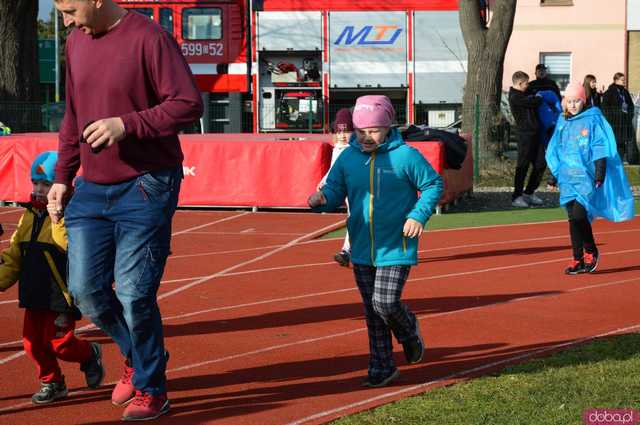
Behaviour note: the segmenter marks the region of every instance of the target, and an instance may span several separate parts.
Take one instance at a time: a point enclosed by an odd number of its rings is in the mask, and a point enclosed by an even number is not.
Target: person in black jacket
[[[595,76],[591,74],[587,74],[584,78],[583,83],[583,87],[585,91],[586,100],[584,108],[595,107],[600,107],[601,105],[602,92],[597,90],[597,80]]]
[[[617,149],[620,157],[630,163],[637,163],[638,150],[635,144],[635,136],[632,121],[634,114],[634,105],[629,92],[625,89],[625,74],[618,72],[613,76],[613,82],[603,94],[601,108],[610,125],[612,126],[616,140]]]
[[[534,193],[539,186],[546,167],[544,146],[540,142],[538,135],[539,125],[537,114],[537,109],[543,99],[539,96],[526,95],[529,78],[527,74],[522,71],[518,71],[513,74],[512,80],[513,84],[509,92],[509,102],[512,114],[515,120],[518,133],[518,154],[514,180],[514,191],[512,195],[512,205],[516,207],[528,207],[532,205],[540,205],[544,202]],[[530,164],[533,168],[526,189],[523,188]]]
[[[562,98],[559,88],[556,82],[548,77],[547,72],[548,70],[545,64],[538,64],[535,69],[536,79],[530,82],[527,89],[526,94],[533,95],[537,94],[540,91],[547,90],[551,90],[557,95],[558,99]]]

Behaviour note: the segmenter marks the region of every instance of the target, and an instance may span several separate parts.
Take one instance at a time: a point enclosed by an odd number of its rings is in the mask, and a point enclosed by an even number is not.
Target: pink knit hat
[[[388,97],[383,95],[368,95],[357,98],[353,113],[353,121],[354,127],[361,129],[375,127],[390,127],[394,119],[395,111]]]
[[[566,88],[564,94],[565,98],[568,97],[579,98],[584,102],[586,101],[586,97],[584,88],[582,83],[576,82],[571,82]]]

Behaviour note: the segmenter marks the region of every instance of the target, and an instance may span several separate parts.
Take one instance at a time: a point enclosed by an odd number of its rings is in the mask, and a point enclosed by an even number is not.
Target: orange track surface
[[[172,408],[170,414],[153,423],[192,424],[265,424],[320,423],[462,379],[466,379],[603,335],[640,330],[640,320],[636,315],[640,266],[637,261],[640,248],[633,243],[640,235],[640,219],[618,225],[598,220],[593,226],[602,256],[598,273],[568,277],[561,273],[570,256],[567,222],[428,232],[421,242],[420,265],[412,270],[403,298],[419,317],[427,348],[424,362],[413,366],[405,365],[400,345],[395,348],[402,377],[390,387],[366,390],[359,383],[366,374],[368,347],[361,302],[350,269],[341,268],[330,260],[342,242],[338,240],[313,241],[313,236],[344,221],[343,215],[292,213],[254,213],[230,211],[180,211],[176,212],[172,250],[159,295],[170,359],[168,366],[168,387]],[[93,391],[85,390],[83,376],[74,364],[61,363],[71,392],[68,399],[46,406],[32,406],[29,396],[39,388],[33,363],[21,352],[22,311],[17,309],[17,285],[0,296],[0,424],[103,424],[119,421],[122,411],[110,405],[110,390],[122,371],[122,359],[112,341],[84,321],[78,324],[81,335],[102,343],[107,374],[103,388]],[[7,231],[0,246],[4,249],[20,214],[20,209],[1,208],[0,221]]]

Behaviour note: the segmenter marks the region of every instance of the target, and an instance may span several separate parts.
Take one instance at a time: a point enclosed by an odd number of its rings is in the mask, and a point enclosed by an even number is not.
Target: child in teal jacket
[[[356,281],[364,302],[370,345],[370,355],[368,375],[363,385],[377,387],[386,385],[399,376],[393,360],[392,332],[402,345],[408,364],[422,361],[424,346],[416,316],[400,300],[411,266],[417,264],[418,239],[442,194],[444,181],[417,150],[405,144],[398,130],[391,127],[395,112],[387,96],[364,96],[357,99],[353,114],[355,133],[351,136],[350,145],[339,157],[330,172],[325,186],[309,197],[309,205],[315,211],[334,211],[348,198],[350,210],[347,226],[351,241],[351,257]]]

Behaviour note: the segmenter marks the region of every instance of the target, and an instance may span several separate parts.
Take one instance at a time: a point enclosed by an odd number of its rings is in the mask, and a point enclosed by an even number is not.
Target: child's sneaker
[[[578,274],[585,273],[587,272],[584,261],[582,259],[580,260],[572,260],[569,265],[570,266],[565,269],[565,274],[570,275],[574,275]]]
[[[136,391],[135,397],[125,410],[122,419],[124,421],[138,421],[155,419],[169,411],[170,407],[169,401],[166,394],[154,395],[144,392]]]
[[[341,250],[341,251],[335,254],[334,259],[338,264],[344,267],[348,267],[350,263],[350,254],[349,252],[345,250]]]
[[[92,355],[91,359],[81,365],[80,368],[84,373],[87,386],[92,389],[98,388],[102,382],[104,375],[104,368],[102,364],[102,355],[101,346],[95,342],[91,342],[90,344],[93,355]]]
[[[599,254],[597,250],[592,253],[585,253],[584,256],[584,267],[586,272],[591,273],[595,272],[597,268],[599,261]]]
[[[125,406],[135,398],[136,390],[132,383],[132,379],[134,374],[134,369],[129,366],[128,362],[125,362],[123,374],[121,378],[116,384],[112,392],[111,400],[113,405],[118,406]]]
[[[400,376],[399,370],[396,367],[390,374],[383,376],[369,376],[363,381],[362,385],[368,387],[376,388],[378,387],[382,387],[387,385]]]
[[[422,360],[424,353],[424,342],[420,332],[420,328],[419,323],[416,323],[416,327],[417,331],[416,335],[408,340],[402,344],[406,360],[408,364],[413,364],[418,363]]]
[[[54,382],[46,383],[42,383],[40,391],[36,393],[32,396],[32,402],[35,404],[45,404],[50,403],[56,400],[64,398],[68,395],[68,390],[65,383],[63,378],[63,380]]]

